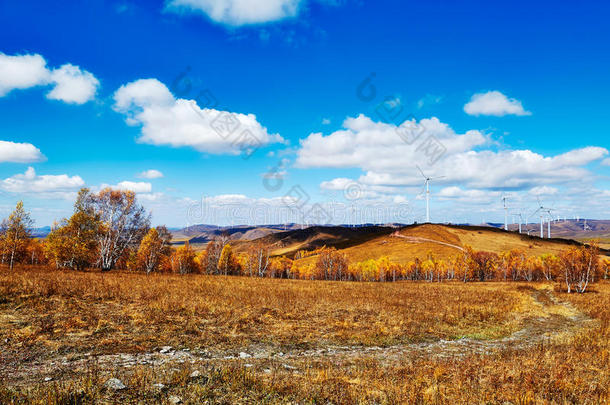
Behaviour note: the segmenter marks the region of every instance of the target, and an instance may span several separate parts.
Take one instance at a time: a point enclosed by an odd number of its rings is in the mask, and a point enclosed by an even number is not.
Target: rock
[[[152,386],[156,389],[161,390],[159,391],[164,391],[166,388],[167,387],[163,384],[161,383],[152,384],[154,385]]]
[[[169,397],[168,400],[170,404],[174,404],[175,405],[180,404],[182,403],[182,399],[180,397],[173,395]]]
[[[190,378],[192,379],[196,379],[201,377],[201,375],[200,371],[196,370],[194,371],[190,374]]]
[[[170,352],[172,349],[172,347],[171,346],[164,346],[160,349],[160,353],[164,353],[163,354]]]
[[[272,370],[270,369],[265,369],[263,370],[265,374],[271,374],[272,372]]]
[[[253,364],[248,364],[250,363],[246,364],[245,363],[244,367],[249,368],[253,367]]]
[[[251,355],[245,352],[240,352],[239,355],[240,358],[245,359],[243,358],[248,358],[252,357]]]
[[[44,380],[46,382],[52,381],[52,378],[50,377],[45,377]]]
[[[107,380],[105,384],[106,388],[117,391],[119,390],[123,390],[127,388],[123,383],[122,381],[116,378],[112,378],[108,380]]]
[[[283,367],[288,370],[296,370],[297,368],[293,366],[287,364],[283,364]]]

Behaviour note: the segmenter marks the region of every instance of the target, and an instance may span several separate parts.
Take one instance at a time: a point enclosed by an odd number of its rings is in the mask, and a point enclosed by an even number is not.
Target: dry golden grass
[[[79,273],[40,269],[20,269],[14,273],[0,270],[0,403],[167,403],[171,395],[179,396],[185,403],[447,403],[512,403],[516,404],[569,403],[608,403],[610,382],[610,283],[595,284],[591,293],[578,295],[553,292],[558,302],[550,300],[549,284],[498,283],[343,283],[200,276],[145,275],[122,273]],[[596,321],[584,323],[576,335],[566,333],[562,338],[540,342],[531,347],[507,344],[504,348],[486,353],[465,351],[454,355],[445,354],[442,342],[430,350],[394,353],[391,347],[370,353],[354,347],[344,354],[308,356],[296,355],[305,348],[320,349],[344,344],[382,345],[472,336],[487,339],[507,335],[519,328],[522,317],[537,319],[550,316],[568,320],[579,316],[581,310]],[[295,356],[238,359],[215,357],[205,362],[128,367],[92,362],[82,371],[67,370],[54,374],[54,381],[46,383],[34,372],[18,381],[11,371],[18,365],[35,370],[59,357],[69,359],[76,353],[132,353],[145,352],[162,345],[195,349],[201,347],[232,355],[244,348],[271,346]],[[110,375],[120,378],[129,388],[118,393],[102,388]],[[202,372],[203,378],[188,378],[194,368]],[[166,384],[166,391],[153,388],[154,382]],[[571,303],[568,308],[559,301]]]
[[[42,344],[58,351],[128,351],[149,349],[162,345],[232,348],[261,343],[305,347],[322,343],[380,345],[473,335],[493,337],[510,332],[516,327],[514,312],[520,303],[513,289],[492,283],[484,285],[435,285],[415,283],[356,283],[322,282],[195,275],[186,276],[62,271],[41,269],[22,269],[11,273],[7,269],[0,272],[1,324],[0,338],[26,345]]]

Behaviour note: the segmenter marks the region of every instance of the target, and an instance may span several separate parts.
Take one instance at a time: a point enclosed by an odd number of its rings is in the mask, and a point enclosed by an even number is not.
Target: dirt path
[[[549,286],[539,288],[525,287],[524,291],[529,294],[529,310],[521,315],[521,329],[509,336],[494,340],[480,340],[469,338],[454,340],[442,340],[430,343],[407,344],[387,347],[327,346],[310,350],[299,350],[283,353],[276,348],[266,347],[250,347],[239,353],[233,352],[224,352],[176,350],[168,346],[154,352],[134,354],[90,355],[66,356],[44,361],[32,361],[10,371],[11,379],[17,384],[30,382],[34,380],[45,381],[44,378],[56,378],[68,374],[76,374],[85,370],[93,364],[101,369],[130,368],[137,366],[149,366],[160,367],[165,365],[186,364],[198,365],[234,361],[241,361],[247,367],[257,367],[270,373],[269,364],[275,364],[289,371],[299,372],[298,361],[331,358],[338,360],[346,360],[358,358],[371,358],[387,364],[408,358],[427,357],[451,358],[477,354],[490,354],[508,348],[520,349],[551,341],[566,339],[593,321],[567,303],[559,301],[553,294]]]

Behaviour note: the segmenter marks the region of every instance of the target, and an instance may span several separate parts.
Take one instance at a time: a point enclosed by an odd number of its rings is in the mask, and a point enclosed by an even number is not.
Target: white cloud
[[[422,164],[425,158],[418,148],[419,143],[407,144],[399,135],[396,125],[379,122],[375,122],[362,114],[355,118],[347,118],[343,124],[344,129],[336,131],[327,136],[320,133],[312,133],[306,138],[300,141],[300,148],[297,152],[296,166],[303,168],[325,167],[340,168],[360,167],[366,170],[380,173],[401,170],[408,164],[414,167],[418,162]],[[486,135],[479,131],[468,131],[464,134],[458,135],[446,124],[434,117],[429,119],[424,119],[417,123],[409,121],[413,133],[421,134],[418,139],[420,142],[430,136],[434,136],[441,141],[449,154],[464,152],[488,142]]]
[[[138,177],[143,178],[150,179],[154,179],[161,178],[164,176],[162,172],[158,170],[154,169],[149,169],[138,174]]]
[[[81,70],[79,67],[71,64],[66,64],[51,72],[51,80],[56,86],[47,94],[47,98],[57,100],[63,101],[67,103],[82,104],[94,98],[100,82],[89,72]]]
[[[574,150],[555,156],[545,156],[529,150],[512,150],[496,151],[488,148],[493,146],[486,135],[479,131],[473,130],[458,134],[436,118],[424,119],[417,123],[410,123],[416,132],[424,131],[416,143],[408,144],[398,135],[396,126],[380,122],[375,122],[361,114],[358,118],[346,118],[343,129],[326,136],[315,132],[300,142],[300,148],[297,152],[296,166],[303,168],[359,168],[365,172],[357,181],[364,186],[386,187],[387,190],[377,188],[377,192],[402,192],[404,187],[421,187],[423,180],[415,165],[419,164],[430,177],[445,176],[434,183],[438,185],[461,185],[471,189],[505,190],[518,189],[522,190],[537,186],[576,182],[592,176],[585,166],[590,163],[601,159],[609,153],[604,147],[588,147]],[[446,149],[445,155],[433,165],[429,165],[425,152],[420,149],[421,142],[432,134]],[[350,180],[340,178],[322,184],[325,189],[333,188]]]
[[[136,193],[152,193],[152,187],[151,183],[145,182],[141,182],[123,181],[115,185],[103,184],[99,186],[100,189],[111,188],[116,190],[127,191],[132,191]]]
[[[24,174],[17,174],[11,177],[5,179],[0,182],[0,187],[5,191],[17,193],[36,193],[37,196],[46,196],[58,193],[63,197],[66,192],[71,192],[85,185],[83,179],[79,176],[70,176],[65,174],[57,175],[37,175],[33,167],[29,167]]]
[[[7,141],[0,141],[0,162],[29,163],[37,162],[45,160],[45,158],[41,151],[33,145],[29,143],[18,143]]]
[[[255,115],[220,111],[213,109],[200,109],[195,100],[175,99],[167,87],[156,79],[141,79],[122,86],[114,93],[115,110],[126,115],[126,122],[130,125],[142,125],[139,142],[157,145],[168,145],[174,147],[191,147],[199,151],[217,154],[238,154],[245,150],[250,151],[273,142],[285,142],[280,135],[268,133],[267,129],[258,122]]]
[[[25,89],[38,86],[55,86],[47,95],[47,98],[77,104],[82,104],[94,98],[100,82],[90,73],[72,64],[66,64],[56,69],[51,70],[47,68],[45,59],[40,54],[31,54],[10,56],[0,53],[0,98],[15,89]]]
[[[297,15],[302,0],[261,0],[257,1],[247,0],[169,0],[167,4],[167,10],[175,12],[198,12],[206,14],[210,19],[218,23],[234,26],[265,23],[280,20],[289,17],[293,17]]]
[[[510,99],[499,91],[490,91],[485,93],[478,93],[473,95],[468,103],[464,106],[464,110],[467,114],[476,116],[483,115],[498,116],[513,115],[522,116],[531,115],[531,112],[524,110],[521,102],[513,98]]]
[[[323,118],[322,121],[322,125],[329,125],[331,124],[331,120],[327,118]]]
[[[162,200],[165,196],[165,194],[161,192],[157,192],[153,193],[149,193],[142,193],[138,194],[138,199],[149,202],[156,202]]]
[[[0,53],[0,97],[4,96],[14,89],[25,89],[47,83],[49,79],[49,72],[46,67],[46,62],[42,56],[37,54],[31,55],[21,55],[11,56]]]
[[[600,163],[605,166],[610,166],[610,158],[607,158],[605,159]]]
[[[537,196],[548,195],[556,195],[559,191],[559,189],[555,187],[545,186],[539,186],[531,188],[528,193],[531,195]]]

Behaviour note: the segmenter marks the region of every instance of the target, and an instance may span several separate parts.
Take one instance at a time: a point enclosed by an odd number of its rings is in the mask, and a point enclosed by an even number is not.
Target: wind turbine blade
[[[428,178],[424,173],[421,168],[417,165],[416,166],[417,168],[422,175],[425,179],[429,179]]]

